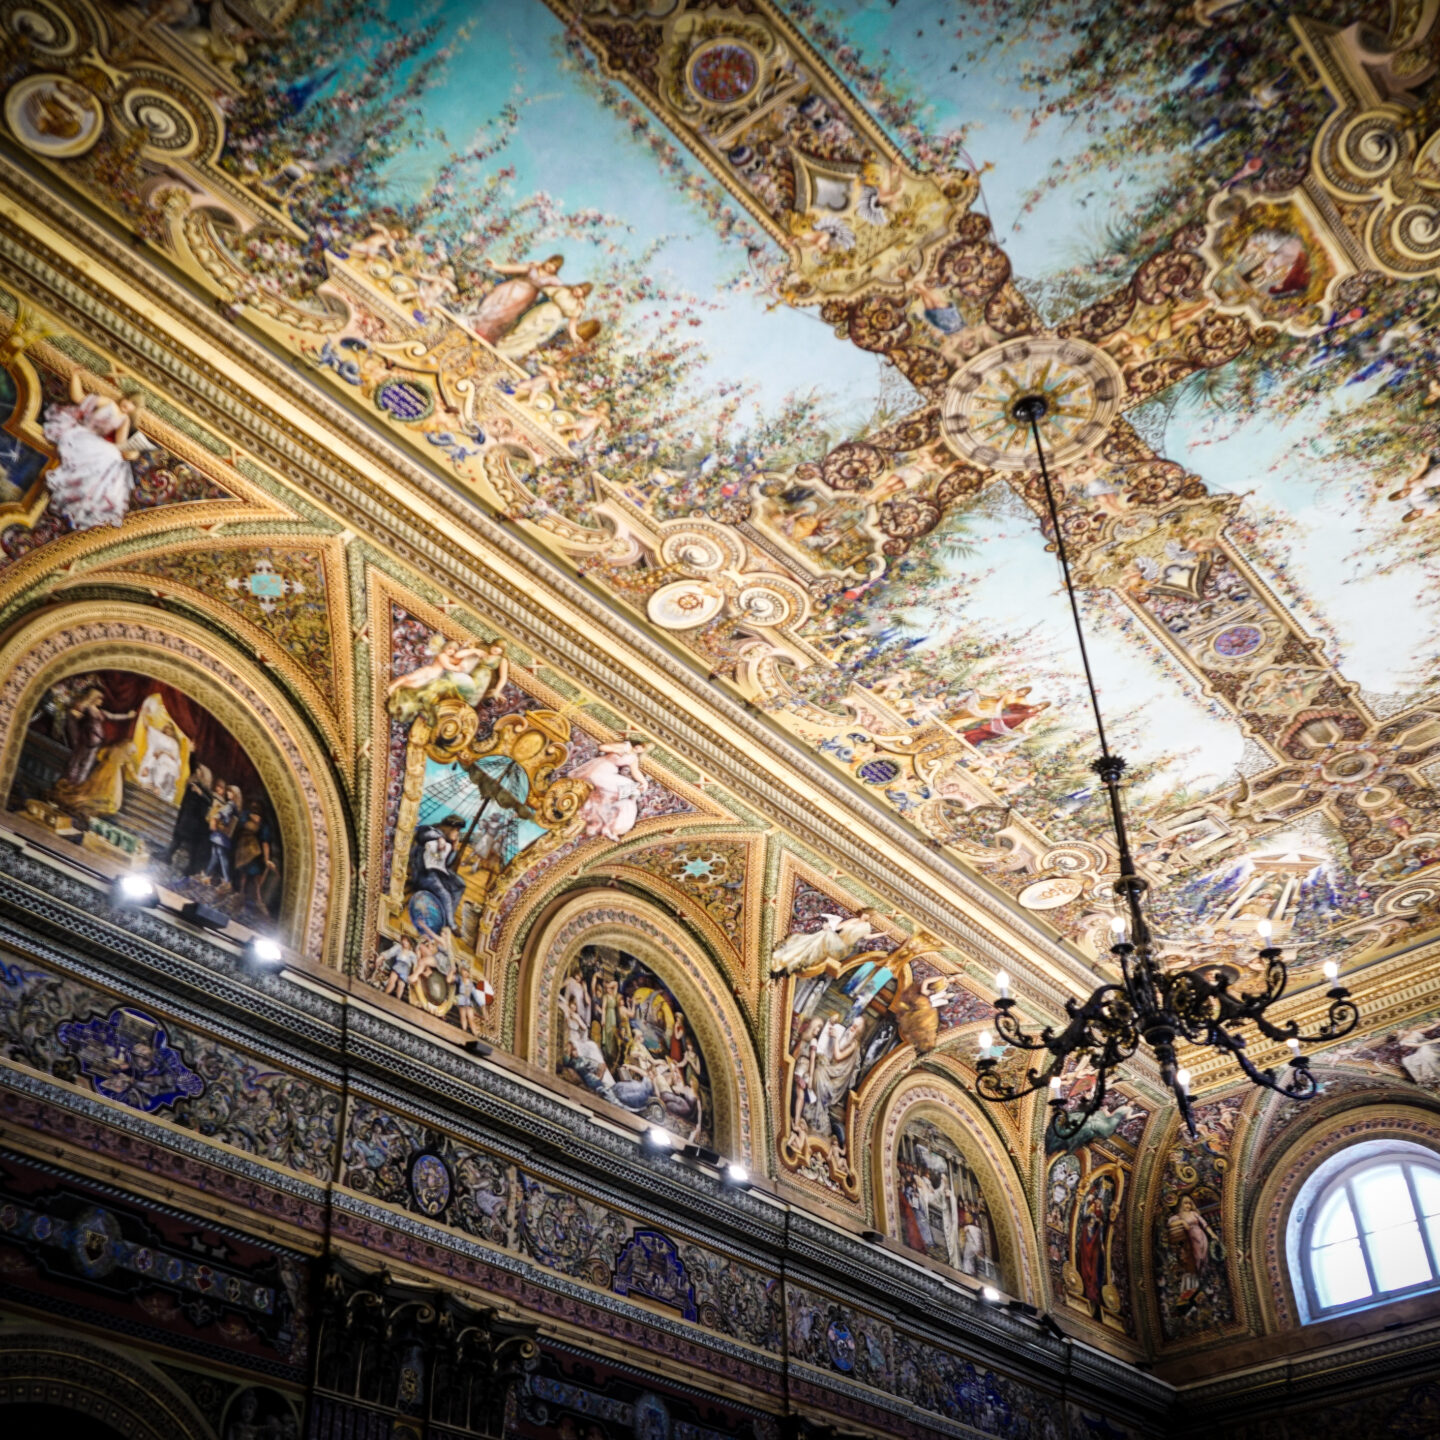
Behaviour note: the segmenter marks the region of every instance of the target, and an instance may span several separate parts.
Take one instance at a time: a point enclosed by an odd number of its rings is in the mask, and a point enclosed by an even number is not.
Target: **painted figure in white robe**
[[[131,462],[145,449],[154,448],[134,427],[136,404],[127,398],[116,401],[86,389],[85,372],[77,368],[72,374],[70,386],[71,405],[51,405],[44,423],[44,435],[58,450],[59,463],[44,475],[54,508],[78,531],[105,525],[120,526],[126,517],[134,484]]]
[[[778,975],[800,972],[822,964],[837,966],[855,953],[865,941],[875,936],[870,911],[863,911],[860,915],[848,919],[838,914],[828,913],[822,916],[823,924],[819,930],[808,932],[794,931],[772,952],[771,975]]]
[[[588,782],[592,788],[579,811],[584,836],[599,835],[614,842],[620,840],[632,830],[637,822],[640,799],[648,788],[648,780],[639,766],[646,747],[627,740],[600,745],[596,756],[578,766],[572,773],[574,778]]]

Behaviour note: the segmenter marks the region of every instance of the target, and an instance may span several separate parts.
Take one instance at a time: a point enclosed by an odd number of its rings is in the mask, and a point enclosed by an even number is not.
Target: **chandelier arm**
[[[1005,1042],[1017,1048],[1033,1051],[1051,1049],[1055,1038],[1053,1027],[1045,1026],[1037,1036],[1027,1035],[1021,1023],[1013,1014],[1010,1007],[1014,1003],[1001,1001],[996,1004],[996,1030]]]
[[[1359,1008],[1344,989],[1338,987],[1330,992],[1331,1004],[1326,1023],[1314,1035],[1297,1034],[1303,1044],[1316,1044],[1342,1038],[1354,1029],[1359,1019]]]
[[[1252,1083],[1294,1099],[1305,1098],[1314,1093],[1317,1085],[1304,1057],[1297,1057],[1289,1063],[1291,1078],[1289,1085],[1281,1086],[1275,1079],[1273,1070],[1260,1070],[1249,1057],[1243,1037],[1232,1035],[1215,1025],[1212,1030],[1211,1039],[1212,1045],[1231,1054]]]
[[[1022,1082],[1014,1082],[1003,1079],[996,1072],[996,1061],[992,1056],[981,1060],[977,1068],[976,1093],[979,1098],[989,1101],[1004,1103],[1021,1098],[1047,1086],[1057,1067],[1052,1067],[1044,1073],[1030,1069]]]

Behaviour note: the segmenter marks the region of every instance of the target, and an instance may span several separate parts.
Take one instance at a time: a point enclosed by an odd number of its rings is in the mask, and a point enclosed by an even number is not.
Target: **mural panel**
[[[1249,1096],[1243,1093],[1220,1097],[1195,1107],[1197,1138],[1179,1135],[1166,1157],[1156,1192],[1154,1250],[1156,1296],[1163,1336],[1170,1341],[1226,1330],[1237,1322],[1237,1310],[1230,1276],[1228,1243],[1225,1237],[1224,1200],[1236,1124]]]
[[[530,673],[513,664],[499,639],[460,638],[441,632],[391,602],[388,606],[391,664],[381,723],[388,734],[381,858],[387,884],[379,909],[377,947],[361,971],[369,984],[477,1036],[496,986],[485,968],[507,909],[536,877],[581,852],[625,839],[642,821],[689,812],[690,805],[645,767],[646,742],[636,734],[597,735],[573,718],[574,709]]]
[[[918,1116],[907,1119],[897,1140],[896,1175],[901,1240],[911,1250],[965,1273],[1003,1287],[998,1251],[989,1202],[979,1177],[954,1140],[934,1121]]]
[[[111,859],[148,867],[165,886],[250,925],[265,925],[279,918],[284,858],[273,805],[251,758],[216,716],[174,687],[132,671],[100,669],[69,677],[48,688],[28,718],[8,808]]]
[[[677,1135],[683,1142],[714,1148],[714,1112],[709,1066],[675,993],[651,968],[629,952],[611,946],[585,945],[575,954],[563,977],[555,1023],[554,1051],[560,1077]]]
[[[1137,1153],[1151,1111],[1135,1096],[1111,1089],[1099,1110],[1072,1135],[1061,1137],[1050,1123],[1045,1132],[1046,1176],[1044,1235],[1052,1294],[1078,1315],[1124,1334],[1134,1334],[1133,1302],[1128,1251],[1131,1216],[1138,1213],[1142,1199],[1131,1192]],[[1094,1085],[1094,1075],[1073,1067],[1064,1080],[1066,1099]]]

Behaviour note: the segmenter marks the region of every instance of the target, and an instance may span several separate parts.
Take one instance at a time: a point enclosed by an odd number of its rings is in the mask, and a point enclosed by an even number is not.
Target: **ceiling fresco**
[[[1433,578],[1440,522],[1437,38],[1433,6],[1322,0],[1292,10],[1221,0],[1111,7],[1073,1],[721,6],[680,0],[291,6],[218,2],[207,8],[72,7],[73,17],[6,22],[33,61],[7,93],[6,124],[34,160],[87,191],[354,407],[677,646],[716,684],[800,739],[862,794],[1092,957],[1102,957],[1114,861],[1087,762],[1094,744],[1031,441],[1008,420],[1009,399],[1038,388],[1054,402],[1044,428],[1110,723],[1129,760],[1140,854],[1175,961],[1249,964],[1257,921],[1268,917],[1306,976],[1326,958],[1356,965],[1428,935],[1440,910],[1440,648]],[[109,57],[104,75],[76,60],[92,44]]]

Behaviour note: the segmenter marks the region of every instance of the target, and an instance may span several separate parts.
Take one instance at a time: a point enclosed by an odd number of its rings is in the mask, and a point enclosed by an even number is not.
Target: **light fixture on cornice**
[[[1329,1013],[1325,1024],[1314,1035],[1302,1035],[1295,1021],[1275,1025],[1265,1014],[1285,993],[1289,975],[1267,919],[1256,927],[1263,942],[1264,988],[1257,991],[1236,990],[1224,970],[1211,966],[1167,971],[1160,962],[1144,911],[1147,882],[1136,870],[1126,831],[1121,786],[1126,760],[1110,751],[1093,678],[1061,524],[1041,440],[1040,423],[1050,409],[1044,395],[1025,395],[1014,401],[1009,412],[1016,425],[1031,432],[1097,730],[1101,755],[1091,763],[1106,792],[1120,867],[1114,888],[1125,913],[1112,922],[1121,982],[1100,985],[1084,1003],[1066,1000],[1067,1023],[1058,1033],[1048,1025],[1037,1035],[1027,1034],[1016,1017],[1007,974],[997,975],[996,1028],[1002,1041],[1023,1050],[1048,1052],[1049,1064],[1014,1081],[1001,1076],[995,1056],[979,1058],[976,1093],[989,1102],[1008,1102],[1048,1086],[1053,1128],[1060,1138],[1071,1138],[1103,1104],[1116,1068],[1145,1046],[1153,1053],[1165,1085],[1172,1091],[1191,1135],[1196,1134],[1188,1071],[1179,1065],[1175,1046],[1180,1039],[1231,1055],[1252,1082],[1297,1100],[1313,1095],[1318,1087],[1299,1046],[1338,1039],[1355,1028],[1359,1011],[1338,979],[1338,966],[1327,962]],[[1288,1045],[1287,1078],[1257,1067],[1248,1055],[1243,1028],[1250,1023],[1268,1040]],[[1071,1057],[1088,1059],[1096,1082],[1079,1102],[1071,1106],[1064,1093],[1062,1071]]]

